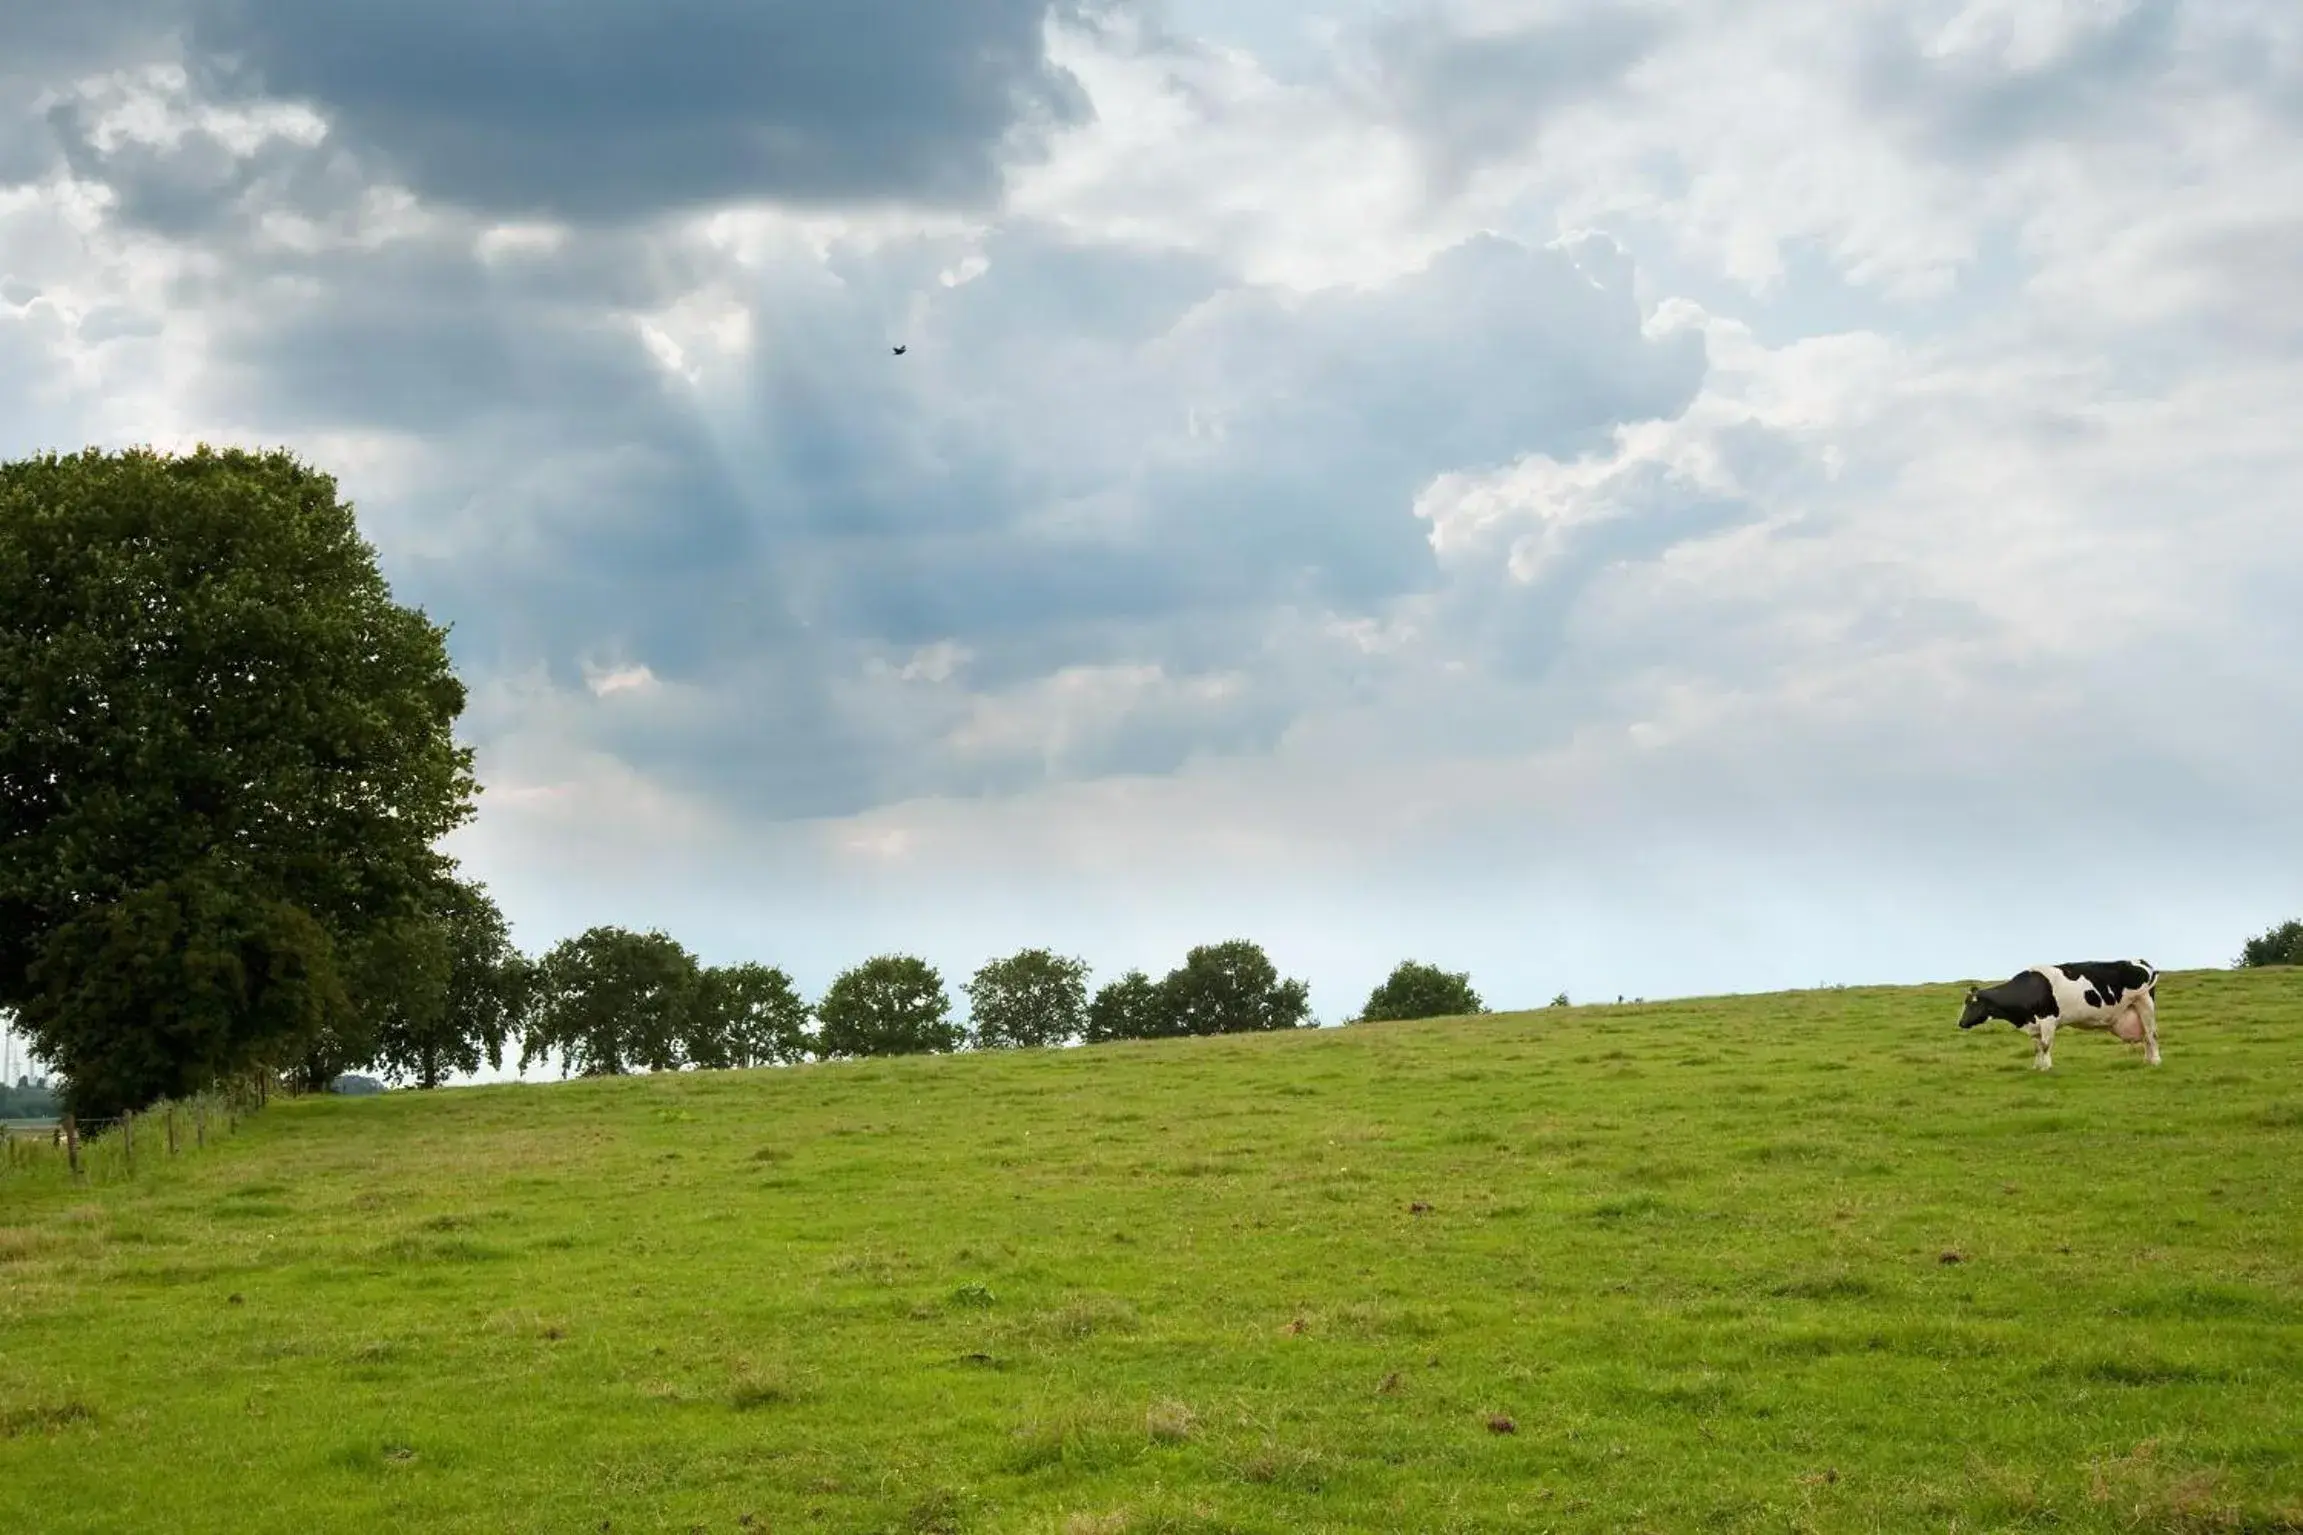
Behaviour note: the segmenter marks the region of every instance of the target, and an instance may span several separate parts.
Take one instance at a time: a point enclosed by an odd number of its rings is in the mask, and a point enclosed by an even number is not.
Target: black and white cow
[[[2155,989],[2159,972],[2141,960],[2085,962],[2033,967],[1998,985],[1969,990],[1958,1026],[1967,1030],[1995,1018],[2006,1020],[2036,1041],[2035,1069],[2052,1069],[2051,1046],[2058,1027],[2108,1030],[2125,1043],[2144,1043],[2148,1064],[2161,1064],[2155,1025]]]

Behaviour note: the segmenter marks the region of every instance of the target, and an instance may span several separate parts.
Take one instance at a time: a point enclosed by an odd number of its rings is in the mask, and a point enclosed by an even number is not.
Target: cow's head
[[[1989,1020],[1992,1015],[1978,988],[1971,987],[1966,995],[1964,1008],[1959,1021],[1959,1027],[1964,1030],[1973,1028]]]

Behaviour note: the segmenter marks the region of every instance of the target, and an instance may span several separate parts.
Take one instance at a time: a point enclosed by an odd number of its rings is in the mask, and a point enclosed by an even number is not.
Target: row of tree
[[[0,1079],[0,1120],[21,1119],[45,1119],[53,1117],[57,1111],[57,1101],[46,1082],[22,1075],[13,1087]]]
[[[72,1111],[93,1120],[237,1080],[283,1077],[315,1088],[363,1067],[426,1086],[500,1060],[508,1046],[585,1074],[917,1050],[1294,1027],[1309,1020],[1306,991],[1245,942],[1201,948],[1161,982],[1133,972],[1087,998],[1085,965],[1036,950],[994,963],[969,982],[973,1035],[955,1025],[940,977],[919,959],[885,955],[842,975],[811,1009],[772,967],[705,968],[666,935],[596,928],[532,962],[518,953],[495,906],[440,850],[441,838],[473,814],[473,758],[452,733],[466,698],[437,623],[396,602],[333,479],[285,453],[202,448],[188,455],[91,450],[0,464],[0,1006],[65,1082]]]
[[[502,921],[483,893],[461,886],[462,900],[433,913],[428,924],[394,927],[357,968],[365,989],[346,1026],[324,1032],[299,1064],[298,1076],[315,1089],[347,1071],[374,1070],[394,1081],[430,1086],[487,1061],[498,1067],[516,1045],[520,1067],[557,1061],[564,1074],[613,1075],[639,1070],[746,1067],[799,1061],[1283,1030],[1311,1025],[1307,984],[1282,977],[1260,945],[1242,939],[1198,947],[1159,981],[1135,969],[1089,994],[1087,963],[1035,947],[983,964],[963,986],[969,1022],[960,1023],[941,973],[918,956],[876,956],[838,975],[812,1007],[781,968],[755,963],[711,967],[663,932],[597,926],[531,961],[509,943]],[[1408,961],[1369,998],[1366,1018],[1406,1018],[1481,1010],[1467,978]]]

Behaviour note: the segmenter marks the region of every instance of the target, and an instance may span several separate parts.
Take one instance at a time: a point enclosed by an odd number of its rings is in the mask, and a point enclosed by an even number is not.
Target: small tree
[[[1081,959],[1058,956],[1044,949],[1028,949],[1006,958],[985,963],[966,986],[974,1026],[973,1039],[977,1048],[1051,1047],[1079,1037],[1085,1028],[1088,1003],[1086,980],[1089,968]]]
[[[1484,1013],[1484,1005],[1470,984],[1468,973],[1453,973],[1409,959],[1398,964],[1388,978],[1372,991],[1361,1013],[1362,1021],[1396,1021]]]
[[[289,1076],[303,1092],[324,1092],[340,1074],[382,1065],[388,1038],[396,1048],[439,1037],[445,1028],[450,961],[448,938],[442,924],[427,911],[376,924],[346,949],[342,966],[352,1006],[345,1025],[323,1030],[308,1041]],[[402,1073],[387,1070],[386,1074],[397,1081]]]
[[[703,974],[701,996],[687,1045],[688,1060],[699,1067],[723,1068],[792,1063],[806,1059],[808,1008],[784,970],[750,962],[707,969]]]
[[[1133,969],[1098,990],[1088,1008],[1082,1038],[1088,1044],[1118,1040],[1152,1038],[1172,1034],[1160,988],[1141,969]]]
[[[692,953],[660,931],[641,933],[615,927],[597,927],[555,946],[539,963],[533,1012],[523,1046],[521,1067],[558,1051],[564,1070],[587,1076],[624,1074],[635,1068],[670,1071],[682,1064],[684,1043],[694,1032],[693,1018],[700,1002],[701,968]]]
[[[454,1072],[477,1072],[483,1058],[500,1067],[505,1040],[524,1029],[536,982],[536,967],[513,946],[501,912],[480,884],[444,878],[430,896],[420,917],[385,928],[381,941],[367,945],[355,990],[372,1031],[374,1064],[392,1081],[413,1080],[419,1088],[433,1088]]]
[[[1159,985],[1162,1019],[1174,1033],[1196,1035],[1279,1030],[1304,1026],[1309,1022],[1308,985],[1300,980],[1281,981],[1274,965],[1259,945],[1245,939],[1190,949],[1184,964],[1167,975]]]
[[[2291,920],[2247,941],[2237,962],[2238,967],[2245,968],[2279,965],[2303,965],[2303,920]]]
[[[944,1052],[958,1048],[963,1032],[949,1020],[950,1004],[939,973],[922,959],[901,954],[876,957],[840,974],[817,1005],[819,1054],[829,1058]]]

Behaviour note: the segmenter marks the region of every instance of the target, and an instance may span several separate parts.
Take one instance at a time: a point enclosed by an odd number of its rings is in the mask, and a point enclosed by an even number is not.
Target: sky
[[[951,981],[1026,945],[1161,974],[1193,944],[1251,937],[1337,1022],[1403,957],[1467,971],[1491,1006],[2005,975],[2036,962],[2134,954],[2168,968],[2229,963],[2244,938],[2303,910],[2303,12],[2286,0],[678,0],[84,0],[0,7],[0,458],[103,444],[283,446],[338,477],[399,596],[449,625],[484,795],[451,846],[534,952],[596,923],[668,930],[709,961],[782,964],[808,993],[870,954],[922,954]]]

